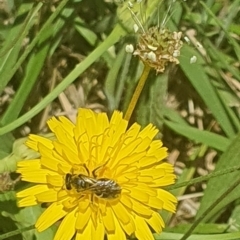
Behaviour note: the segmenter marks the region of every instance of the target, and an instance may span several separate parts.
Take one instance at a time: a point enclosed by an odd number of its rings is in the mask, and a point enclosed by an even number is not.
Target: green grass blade
[[[126,55],[127,55],[124,48],[122,48],[116,57],[116,58],[113,64],[108,73],[107,77],[105,81],[105,92],[108,99],[108,105],[110,112],[117,108],[119,101],[120,100],[116,98],[116,91],[122,90],[123,87],[120,88],[122,89],[119,89],[118,76],[120,70],[122,66]]]
[[[44,25],[40,31],[29,45],[25,51],[22,55],[18,60],[11,70],[11,71],[6,74],[6,81],[9,81],[13,76],[17,70],[33,49],[39,41],[39,40],[41,37],[43,32],[48,31],[48,30],[52,23],[55,19],[61,12],[69,0],[62,0],[60,4],[59,4],[57,8],[49,18]]]
[[[21,85],[17,92],[8,108],[4,114],[0,122],[0,125],[5,125],[10,122],[16,119],[18,116],[22,108],[38,77],[40,73],[47,55],[50,45],[50,41],[47,42],[47,39],[49,39],[52,33],[52,31],[50,28],[49,31],[44,33],[43,37],[41,38],[39,43],[40,49],[35,53],[31,54],[31,56],[28,62],[25,77],[22,81]]]
[[[208,146],[216,149],[220,151],[225,151],[230,144],[230,140],[222,136],[212,133],[208,131],[202,130],[197,129],[193,127],[182,125],[165,120],[164,123],[167,126],[171,129],[179,134],[197,142],[200,142]]]
[[[239,177],[239,172],[237,172],[220,176],[218,178],[214,178],[210,179],[207,185],[207,188],[204,193],[199,210],[197,214],[197,217],[201,215],[208,207],[208,206],[227,190],[229,186],[233,184]],[[227,168],[237,166],[239,165],[240,153],[239,149],[240,147],[240,135],[238,135],[230,144],[228,148],[221,157],[218,162],[216,166],[215,171],[219,171]],[[240,185],[235,190],[231,192],[228,196],[209,213],[207,217],[204,221],[206,221],[210,219],[228,204],[236,199],[240,198]]]
[[[201,1],[202,2],[200,2],[205,9],[208,14],[213,18],[222,29],[224,32],[229,42],[233,47],[236,53],[236,55],[238,59],[239,62],[240,60],[240,47],[238,42],[231,37],[229,32],[227,28],[226,30],[223,24],[214,14],[205,4],[205,3]],[[239,7],[240,1],[238,0],[236,2],[235,0],[236,6],[237,7]]]
[[[12,145],[14,141],[14,138],[12,134],[11,133],[7,133],[7,134],[0,136],[0,159],[4,158],[5,157],[10,153],[12,149]]]
[[[16,65],[17,59],[19,55],[20,49],[21,51],[22,42],[24,38],[29,30],[33,25],[35,23],[35,19],[34,18],[41,7],[42,5],[40,2],[34,9],[30,11],[28,16],[24,22],[22,24],[14,26],[10,34],[7,38],[6,44],[4,49],[3,49],[2,53],[3,55],[6,50],[8,52],[4,55],[6,56],[1,57],[0,66],[0,91],[2,91],[7,84],[11,79],[15,72],[14,73],[13,69]],[[24,10],[26,7],[30,9],[32,8],[33,4],[29,4],[25,5],[23,5]],[[21,7],[19,11],[21,12]],[[6,49],[10,48],[8,51]],[[10,44],[8,42],[9,40]]]
[[[235,233],[217,234],[198,234],[194,234],[189,237],[188,240],[236,240],[234,239],[239,240],[240,238],[240,232],[233,232]],[[183,235],[184,234],[174,233],[170,233],[164,232],[156,236],[154,233],[154,238],[157,240],[180,240]]]
[[[189,47],[185,45],[182,51],[184,55],[180,57],[180,64],[185,74],[194,87],[217,120],[221,126],[223,130],[228,137],[232,137],[235,135],[235,131],[232,125],[231,121],[226,113],[225,109],[218,96],[215,89],[212,85],[208,76],[205,72],[204,66],[199,64],[190,64],[189,60],[193,55],[197,55],[194,50]]]
[[[38,113],[43,109],[52,101],[63,91],[82,73],[94,62],[111,46],[117,42],[121,36],[125,34],[125,32],[122,28],[121,26],[117,25],[112,32],[105,41],[90,54],[87,58],[83,60],[80,64],[76,65],[75,69],[49,94],[39,103],[28,112],[16,120],[1,128],[0,129],[0,135],[1,135],[10,131],[21,125],[30,119]]]

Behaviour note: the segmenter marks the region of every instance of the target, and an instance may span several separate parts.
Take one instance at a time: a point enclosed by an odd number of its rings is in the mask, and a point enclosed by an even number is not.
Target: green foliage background
[[[15,93],[12,99],[8,104],[1,107],[0,130],[0,173],[15,171],[17,160],[31,158],[35,154],[24,147],[23,140],[14,141],[20,137],[20,127],[26,124],[48,107],[53,105],[60,93],[73,83],[93,65],[100,73],[104,64],[104,74],[102,74],[101,86],[107,97],[106,104],[109,115],[115,108],[125,112],[143,67],[141,62],[125,52],[126,44],[136,44],[137,34],[133,32],[134,19],[127,9],[127,3],[98,0],[92,1],[82,0],[38,1],[10,0],[5,2],[5,9],[11,19],[7,25],[0,21],[0,94],[8,86],[13,86]],[[166,26],[173,31],[182,31],[185,36],[189,30],[194,30],[195,36],[204,48],[204,54],[199,48],[185,42],[181,51],[180,64],[176,69],[170,68],[164,74],[158,75],[151,73],[134,114],[134,120],[144,125],[151,122],[164,131],[174,132],[177,136],[194,143],[193,154],[187,157],[188,167],[184,168],[177,182],[191,180],[196,172],[195,162],[210,149],[215,149],[219,155],[215,170],[221,171],[229,167],[239,166],[240,152],[240,121],[240,76],[239,72],[240,58],[239,34],[240,36],[239,13],[240,1],[177,1],[173,3],[170,12],[167,10],[172,1],[161,1],[153,0],[141,5],[134,2],[133,10],[141,21],[145,29],[162,21],[167,15]],[[14,190],[0,192],[0,239],[52,239],[56,230],[55,226],[40,234],[34,230],[28,231],[42,211],[40,206],[23,209],[17,209]],[[237,187],[210,212],[189,239],[240,239],[239,199],[240,195],[240,187]],[[179,81],[184,82],[186,89],[180,89],[183,96],[192,89],[197,98],[208,112],[210,120],[200,129],[186,120],[177,109],[166,104],[166,97],[169,93],[169,85]],[[84,56],[82,60],[70,62],[62,80],[53,89],[39,94],[35,102],[31,102],[35,88],[47,71],[47,62],[58,57],[57,53],[61,45],[67,45],[71,51]],[[196,217],[197,218],[233,183],[239,178],[239,172],[215,177],[208,181]],[[153,235],[157,239],[181,239],[189,225],[182,226],[180,221],[160,235]],[[182,196],[188,187],[173,190],[177,196]],[[219,216],[228,210],[228,216],[224,218],[224,222],[219,223]],[[191,56],[197,56],[197,63],[190,64]],[[165,214],[167,227],[172,216]],[[212,129],[212,122],[218,126],[218,130]],[[0,14],[2,20],[7,17]],[[21,184],[16,188],[22,188]]]

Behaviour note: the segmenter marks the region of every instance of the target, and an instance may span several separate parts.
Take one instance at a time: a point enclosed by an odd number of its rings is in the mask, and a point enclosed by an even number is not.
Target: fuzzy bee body
[[[103,198],[108,198],[112,199],[117,197],[121,192],[121,189],[119,185],[113,180],[111,180],[107,178],[99,178],[96,183],[90,188],[98,197]]]
[[[82,174],[76,175],[78,174],[73,174],[67,173],[69,174],[66,174],[65,182],[67,190],[75,189],[78,193],[79,192],[83,191],[91,187],[96,181],[94,178],[91,178]]]
[[[65,179],[65,183],[67,191],[68,190],[74,189],[78,192],[90,191],[91,192],[100,198],[104,198],[111,199],[118,197],[118,196],[121,192],[121,187],[113,180],[106,178],[98,178],[100,179],[93,178],[82,174],[76,175],[78,174],[73,174],[67,173]]]

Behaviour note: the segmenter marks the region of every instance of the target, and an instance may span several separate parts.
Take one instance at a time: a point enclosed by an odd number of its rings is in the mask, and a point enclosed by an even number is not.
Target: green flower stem
[[[212,210],[226,197],[240,184],[240,177],[236,182],[229,187],[226,191],[209,206],[201,215],[193,224],[189,229],[183,236],[180,240],[186,240],[191,234],[194,230],[201,222],[210,212]]]
[[[143,88],[145,84],[151,68],[147,65],[145,65],[144,68],[143,72],[138,83],[134,93],[129,104],[126,112],[124,118],[125,120],[129,121],[133,112],[133,111],[135,108],[141,93]]]
[[[196,183],[202,182],[212,178],[215,177],[216,177],[233,172],[240,170],[240,166],[233,166],[235,167],[228,168],[224,170],[216,171],[213,172],[205,176],[200,176],[202,177],[195,178],[191,180],[176,184],[165,188],[167,190],[171,190],[187,186],[192,185]]]

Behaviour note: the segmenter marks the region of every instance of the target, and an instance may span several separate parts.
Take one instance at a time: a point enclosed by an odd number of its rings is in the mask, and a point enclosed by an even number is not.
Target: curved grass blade
[[[204,191],[204,195],[201,201],[201,204],[196,217],[200,216],[208,207],[212,203],[232,185],[239,177],[239,171],[224,175],[209,180],[206,190]],[[237,166],[239,165],[240,153],[239,149],[240,147],[240,133],[230,144],[228,148],[221,157],[218,162],[216,166],[215,171],[223,170],[227,168]],[[240,198],[240,186],[239,186],[233,191],[222,201],[213,209],[204,221],[206,222],[212,218],[216,215],[228,204],[239,198]]]
[[[212,133],[208,131],[202,130],[197,129],[193,127],[182,125],[165,120],[164,122],[169,128],[183,136],[184,136],[188,138],[197,142],[200,142],[208,146],[216,149],[220,151],[225,151],[230,144],[230,140],[222,136]]]
[[[195,65],[190,64],[189,60],[193,55],[197,55],[195,51],[188,46],[185,45],[182,50],[185,56],[180,56],[180,65],[188,79],[192,84],[201,97],[205,103],[217,120],[221,126],[223,130],[228,137],[233,137],[235,134],[235,130],[232,125],[231,121],[229,117],[226,113],[225,109],[210,80],[207,74],[205,73],[204,66],[199,64],[193,64]]]
[[[37,114],[42,110],[52,101],[63,91],[82,73],[94,62],[111,46],[115,44],[119,39],[120,37],[126,33],[122,28],[120,25],[117,25],[105,41],[91,53],[91,54],[75,67],[73,71],[49,94],[39,103],[28,112],[16,120],[1,128],[0,129],[0,135],[1,135],[10,131],[20,126],[27,121]]]

